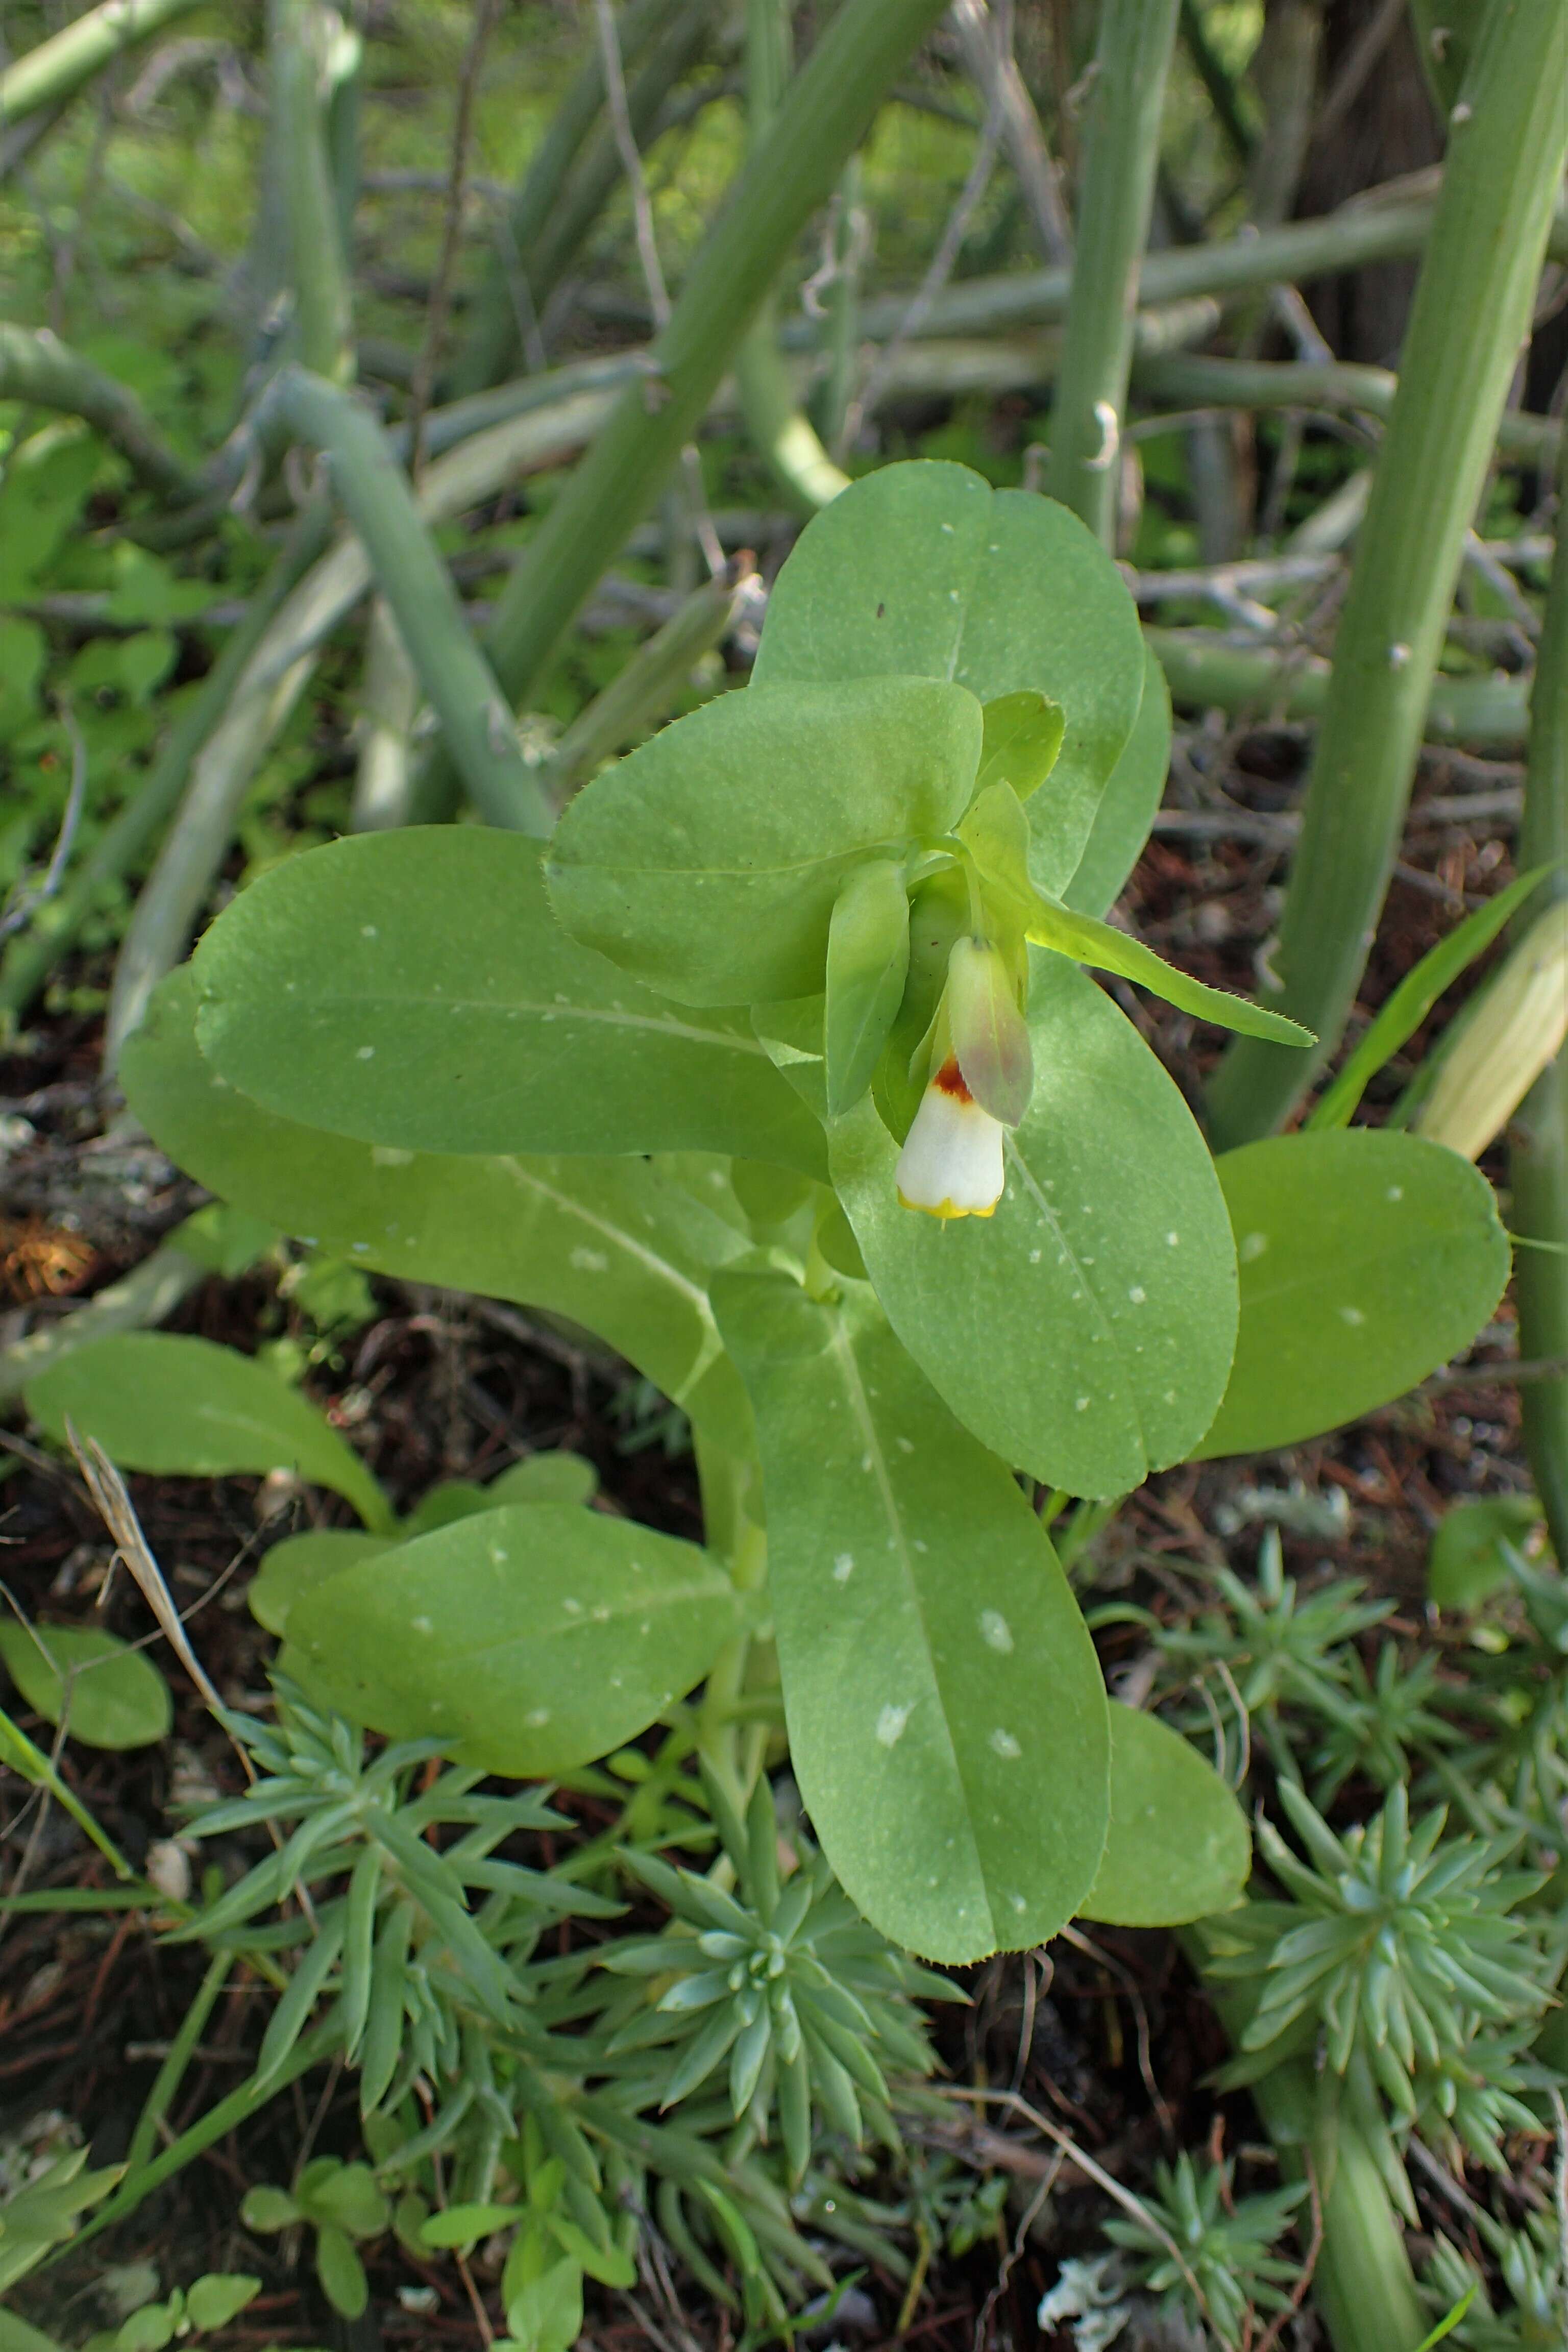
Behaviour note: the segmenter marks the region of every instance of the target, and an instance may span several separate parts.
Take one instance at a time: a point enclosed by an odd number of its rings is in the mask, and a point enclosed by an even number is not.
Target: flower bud
[[[950,957],[945,1004],[952,1051],[969,1092],[983,1110],[1007,1127],[1017,1127],[1027,1109],[1033,1085],[1032,1048],[1026,1023],[1019,1008],[1011,973],[1000,950],[987,940],[964,935],[954,941]]]
[[[900,1203],[945,1219],[969,1215],[990,1216],[1002,1194],[1005,1181],[1003,1125],[975,1101],[953,1054],[948,1055],[929,1084],[901,1151],[895,1175]]]

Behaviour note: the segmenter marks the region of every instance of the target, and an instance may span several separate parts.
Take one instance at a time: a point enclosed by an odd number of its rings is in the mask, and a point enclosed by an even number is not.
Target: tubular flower
[[[900,1203],[942,1218],[992,1215],[1004,1189],[1004,1125],[977,1104],[959,1068],[957,1057],[950,1052],[929,1083],[907,1137],[895,1173]]]

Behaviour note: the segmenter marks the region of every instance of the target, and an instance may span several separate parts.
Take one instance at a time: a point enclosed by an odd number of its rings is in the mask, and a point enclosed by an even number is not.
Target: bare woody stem
[[[1051,495],[1072,509],[1108,545],[1113,539],[1120,467],[1120,439],[1126,405],[1141,272],[1152,199],[1165,82],[1177,18],[1177,0],[1103,0],[1087,134],[1077,257],[1068,310],[1066,349],[1051,417]]]
[[[1210,1125],[1216,1149],[1264,1134],[1286,1115],[1340,1040],[1361,977],[1393,865],[1447,618],[1542,265],[1568,142],[1568,18],[1558,0],[1519,0],[1491,12],[1455,120],[1439,206],[1405,344],[1400,375],[1339,629],[1331,686],[1304,805],[1301,838],[1284,911],[1276,964],[1283,979],[1279,1004],[1317,1032],[1323,1042],[1310,1058],[1246,1040],[1227,1052],[1209,1096]]]

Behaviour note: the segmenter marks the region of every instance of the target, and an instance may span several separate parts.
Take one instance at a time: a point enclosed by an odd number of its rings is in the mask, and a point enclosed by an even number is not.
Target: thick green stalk
[[[1302,829],[1274,962],[1282,977],[1278,1004],[1319,1033],[1317,1052],[1293,1057],[1249,1039],[1228,1050],[1209,1096],[1210,1127],[1217,1149],[1264,1134],[1286,1115],[1339,1042],[1364,966],[1399,839],[1431,687],[1461,562],[1530,313],[1568,146],[1568,16],[1560,0],[1504,0],[1491,10],[1465,97],[1468,116],[1454,122],[1438,211],[1405,343],[1400,376],[1339,627],[1331,688],[1306,795]]]
[[[351,381],[353,370],[351,292],[339,231],[339,210],[327,147],[327,102],[331,84],[327,50],[333,33],[328,13],[312,0],[275,0],[272,17],[274,100],[280,116],[280,142],[297,326],[296,352],[305,367],[334,382]]]
[[[770,289],[736,356],[735,372],[742,412],[752,444],[787,494],[813,509],[825,506],[848,486],[848,478],[834,462],[795,400],[793,383],[778,344],[773,295]],[[749,135],[752,148],[764,137],[775,116],[790,75],[790,25],[786,0],[746,0],[746,70]]]
[[[1050,489],[1109,545],[1114,540],[1121,425],[1125,413],[1141,271],[1153,195],[1165,82],[1175,32],[1178,0],[1102,0],[1079,215],[1078,250],[1068,309],[1065,354],[1051,414]]]
[[[244,670],[286,597],[320,554],[327,536],[330,517],[324,499],[305,511],[225,645],[206,678],[174,723],[140,787],[104,830],[91,851],[58,897],[40,905],[27,930],[13,942],[0,972],[0,1023],[19,1016],[77,937],[108,886],[123,878],[167,824],[184,791],[193,761],[222,718]]]
[[[0,127],[16,123],[43,108],[60,105],[105,65],[199,5],[199,0],[103,0],[103,4],[78,17],[52,37],[32,48],[0,73]]]
[[[1399,380],[1392,371],[1370,365],[1342,362],[1284,362],[1216,357],[1197,353],[1134,357],[1133,380],[1138,388],[1163,402],[1194,406],[1352,410],[1386,417],[1392,409]],[[1502,453],[1540,465],[1553,464],[1563,439],[1563,425],[1554,419],[1506,409],[1500,420],[1496,445]]]
[[[1420,254],[1427,243],[1436,212],[1436,199],[1373,200],[1376,191],[1324,216],[1206,245],[1164,248],[1145,256],[1140,279],[1140,300],[1152,306],[1204,295],[1226,297]],[[1073,273],[1062,268],[964,280],[936,294],[917,331],[922,339],[991,332],[1015,325],[1049,324],[1067,315]],[[885,341],[899,331],[908,297],[893,296],[865,303],[859,331],[866,339]],[[813,348],[816,335],[812,320],[786,321],[780,337],[787,348]],[[1568,212],[1559,207],[1553,218],[1548,251],[1556,258],[1568,260]]]
[[[473,325],[452,370],[449,389],[459,396],[481,392],[502,379],[519,347],[519,324],[513,289],[515,271],[521,268],[534,304],[542,299],[534,278],[534,250],[559,203],[564,183],[604,105],[605,89],[600,49],[590,29],[587,50],[579,71],[562,98],[497,230],[498,247],[489,257],[475,303]],[[667,9],[667,0],[632,0],[620,17],[618,30],[623,66],[629,69],[643,52]]]
[[[1312,2280],[1312,2301],[1326,2326],[1335,2352],[1416,2352],[1426,2328],[1400,2222],[1371,2145],[1342,2109],[1337,2116],[1326,2108],[1308,2063],[1291,2058],[1250,2085],[1252,2099],[1272,2139],[1287,2180],[1310,2177],[1319,2202],[1322,2236]],[[1234,2043],[1239,2042],[1253,2005],[1247,1988],[1209,1980],[1205,1987]],[[1179,1931],[1178,1941],[1201,1977],[1210,1956],[1203,1922]]]
[[[1326,709],[1331,691],[1331,666],[1314,656],[1225,645],[1215,630],[1179,630],[1151,627],[1145,637],[1165,671],[1174,699],[1184,707],[1277,714],[1291,719],[1316,719]],[[1439,677],[1433,680],[1422,726],[1424,740],[1500,754],[1520,751],[1526,741],[1528,728],[1527,687],[1521,677],[1498,677],[1460,678]]]
[[[1517,1250],[1514,1276],[1521,1356],[1535,1360],[1568,1357],[1568,1056],[1561,1053],[1527,1096],[1510,1131],[1511,1223],[1516,1234],[1548,1245]],[[1565,434],[1558,478],[1557,545],[1542,629],[1531,709],[1531,733],[1519,853],[1521,869],[1546,865],[1552,868],[1517,919],[1520,936],[1551,898],[1568,894],[1568,439]],[[1520,1391],[1526,1452],[1560,1567],[1568,1574],[1568,1377],[1534,1382]]]
[[[655,352],[660,381],[628,387],[542,526],[500,603],[489,639],[498,675],[515,706],[528,698],[553,651],[614,554],[652,503],[681,447],[690,439],[765,292],[813,212],[826,200],[847,156],[860,142],[899,70],[942,13],[942,0],[845,0],[787,92],[774,121],[699,252]]]
[[[358,722],[359,750],[352,815],[352,828],[357,832],[395,828],[411,821],[411,792],[414,771],[413,737],[419,707],[418,681],[388,605],[380,596],[373,604],[368,619]]]
[[[82,358],[50,332],[0,323],[0,399],[22,401],[81,417],[116,448],[145,488],[163,500],[183,503],[198,497],[203,484],[171,447],[133,392]]]
[[[334,488],[363,547],[423,687],[438,717],[464,786],[487,821],[545,837],[551,830],[552,817],[519,748],[513,721],[487,661],[470,635],[450,574],[421,520],[406,477],[396,464],[374,417],[343,391],[300,369],[289,368],[279,381],[279,409],[295,436],[321,450],[330,460]]]
[[[862,261],[861,170],[859,155],[852,155],[847,163],[837,189],[831,250],[834,273],[823,304],[827,316],[821,341],[826,365],[814,401],[816,425],[825,447],[837,445],[854,390],[859,340],[859,283]]]

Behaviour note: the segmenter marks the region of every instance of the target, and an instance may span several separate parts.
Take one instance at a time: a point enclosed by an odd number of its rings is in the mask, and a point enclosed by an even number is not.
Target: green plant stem
[[[1293,719],[1313,719],[1324,711],[1331,691],[1331,665],[1314,656],[1225,645],[1215,630],[1147,628],[1146,640],[1164,668],[1174,699],[1187,708],[1255,710]],[[1501,753],[1519,751],[1526,740],[1528,726],[1527,684],[1523,678],[1503,677],[1460,678],[1438,677],[1433,680],[1422,724],[1425,740]]]
[[[1250,1039],[1228,1050],[1208,1097],[1212,1139],[1222,1150],[1267,1132],[1289,1110],[1338,1044],[1362,974],[1395,853],[1447,614],[1536,287],[1568,142],[1568,16],[1557,0],[1522,0],[1491,11],[1466,93],[1471,116],[1454,127],[1438,211],[1405,343],[1400,377],[1339,626],[1330,690],[1305,800],[1302,830],[1274,960],[1282,979],[1277,1003],[1318,1033],[1320,1046],[1294,1058]]]
[[[354,832],[390,829],[411,821],[413,762],[412,740],[419,706],[418,681],[387,604],[380,596],[374,600],[368,617],[359,716],[360,744],[351,823]]]
[[[1120,478],[1120,438],[1126,404],[1140,279],[1153,194],[1165,81],[1176,27],[1177,0],[1103,0],[1085,144],[1077,257],[1068,309],[1066,347],[1051,417],[1050,489],[1108,544],[1113,543]]]
[[[1250,163],[1256,148],[1255,135],[1244,114],[1238,89],[1212,44],[1198,0],[1180,0],[1180,26],[1183,42],[1236,160],[1244,167]]]
[[[470,636],[451,577],[419,515],[407,478],[395,463],[372,415],[336,385],[291,367],[278,381],[279,408],[295,435],[322,451],[331,463],[333,486],[363,546],[428,699],[437,711],[465,787],[487,821],[546,837],[552,817],[518,746],[514,724],[485,657]]]
[[[732,577],[722,573],[697,589],[661,628],[637,648],[613,681],[573,720],[539,772],[539,782],[549,802],[558,808],[600,763],[626,748],[637,735],[665,715],[684,687],[697,660],[722,639],[731,625],[740,593]]]
[[[848,478],[831,457],[796,401],[791,378],[778,344],[773,294],[770,289],[735,358],[735,374],[742,412],[752,444],[787,495],[813,510],[826,505],[848,486]],[[790,25],[786,0],[746,0],[746,77],[749,136],[753,148],[764,136],[777,112],[790,73]]]
[[[1517,1252],[1514,1278],[1521,1357],[1538,1360],[1568,1357],[1568,1057],[1561,1052],[1526,1097],[1510,1130],[1511,1223],[1515,1233],[1553,1246]],[[1552,868],[1517,919],[1515,936],[1521,936],[1551,899],[1568,894],[1568,437],[1564,435],[1558,477],[1557,544],[1543,617],[1531,709],[1531,730],[1519,852],[1521,869],[1545,864]],[[1520,1393],[1526,1453],[1560,1568],[1568,1573],[1568,1376],[1533,1382]]]
[[[571,481],[558,497],[501,600],[488,638],[499,678],[516,707],[530,697],[549,659],[612,557],[653,502],[673,460],[691,437],[773,278],[813,212],[823,202],[911,50],[942,13],[942,0],[846,0],[786,93],[778,115],[700,250],[667,327],[655,346],[660,382],[626,387]]]
[[[1352,363],[1275,362],[1175,353],[1133,358],[1133,382],[1142,392],[1184,406],[1351,410],[1387,417],[1393,407],[1399,380],[1391,370]],[[1497,446],[1502,453],[1539,465],[1554,463],[1563,437],[1563,425],[1553,418],[1505,410],[1499,422]]]
[[[203,483],[173,449],[132,392],[79,355],[49,332],[0,323],[0,399],[21,401],[80,416],[117,450],[146,489],[165,501],[183,503],[199,497]]]
[[[103,67],[199,5],[199,0],[105,0],[0,71],[0,127],[16,123],[43,109],[62,104]]]
[[[122,879],[167,824],[185,789],[193,762],[224,715],[238,681],[288,594],[320,554],[328,534],[329,510],[323,499],[305,510],[200,688],[173,723],[144,781],[104,831],[82,865],[58,898],[41,903],[27,931],[15,940],[0,971],[0,1022],[18,1017],[78,936],[106,887]]]
[[[43,2267],[132,2214],[154,2189],[253,2116],[341,2045],[341,2029],[336,2020],[330,2017],[297,2042],[286,2060],[260,2084],[255,2076],[212,2107],[155,2157],[130,2171],[121,2186],[73,2238],[51,2251]]]
[[[1420,254],[1428,242],[1436,199],[1382,199],[1373,191],[1326,215],[1206,245],[1164,248],[1145,256],[1139,281],[1141,301],[1151,306],[1203,295],[1229,299],[1274,284],[1289,284]],[[990,332],[1014,326],[1054,323],[1066,317],[1073,274],[1062,267],[966,280],[936,295],[916,332],[923,339]],[[882,297],[863,306],[859,330],[864,339],[884,341],[898,332],[908,297]],[[813,348],[816,337],[814,321],[786,321],[780,335],[786,348]],[[1553,217],[1548,251],[1556,258],[1568,258],[1568,211],[1559,207]]]
[[[274,101],[279,112],[279,133],[296,317],[298,355],[306,367],[334,382],[351,381],[354,363],[350,286],[340,234],[340,215],[327,146],[327,113],[332,82],[327,49],[331,35],[328,14],[312,0],[273,0],[270,11]]]
[[[1398,2216],[1366,2137],[1343,2113],[1331,2116],[1321,2101],[1311,2069],[1299,2058],[1285,2061],[1250,2085],[1251,2096],[1274,2144],[1286,2179],[1310,2178],[1319,2206],[1322,2237],[1312,2277],[1312,2300],[1327,2328],[1335,2352],[1415,2352],[1426,2328]],[[1251,2007],[1247,1989],[1205,1982],[1205,1989],[1235,2044],[1244,2031]],[[1178,1932],[1178,1941],[1201,1977],[1209,1955],[1202,1923]]]
[[[203,2031],[236,1963],[237,1954],[221,1949],[213,1957],[159,2069],[133,2131],[124,2162],[132,2174],[152,2158],[161,2122],[175,2098]]]
[[[497,230],[497,245],[489,257],[475,304],[473,324],[451,373],[449,389],[457,395],[476,394],[501,380],[521,343],[515,278],[520,269],[536,309],[550,289],[536,279],[537,247],[558,207],[566,179],[604,107],[605,90],[601,54],[591,30],[584,63],[559,103]],[[667,10],[667,0],[633,0],[619,20],[619,38],[623,65],[629,68],[643,53]]]

